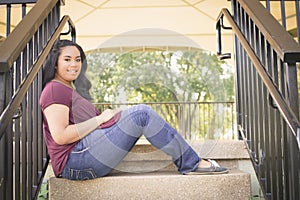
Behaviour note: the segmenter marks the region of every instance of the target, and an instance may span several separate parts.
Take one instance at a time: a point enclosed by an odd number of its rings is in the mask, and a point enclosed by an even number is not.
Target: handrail
[[[30,11],[22,20],[19,24],[10,34],[0,45],[0,72],[5,72],[9,70],[12,66],[13,62],[17,59],[21,52],[25,47],[39,27],[41,25],[52,9],[60,0],[39,0],[36,4]]]
[[[253,1],[249,0],[247,1],[239,1],[239,3],[252,18],[256,25],[263,34],[264,36],[269,42],[277,53],[280,58],[285,62],[300,62],[300,48],[291,35],[287,34],[286,30],[282,27],[274,17],[264,10],[264,6],[257,6],[261,4],[259,1]],[[250,8],[256,8],[254,10]]]
[[[6,127],[7,127],[11,120],[14,114],[14,111],[16,111],[20,105],[31,83],[37,74],[44,62],[53,45],[56,40],[60,35],[65,25],[68,23],[73,30],[75,30],[74,25],[69,16],[64,16],[60,22],[59,26],[57,28],[48,42],[46,46],[41,53],[38,58],[36,62],[31,69],[27,76],[25,80],[21,83],[19,88],[6,108],[3,112],[0,117],[0,139],[1,139],[5,132]],[[76,31],[72,31],[73,34]],[[73,39],[74,40],[75,36]]]
[[[260,61],[255,54],[255,53],[234,21],[231,15],[228,10],[228,9],[223,8],[217,20],[218,21],[224,16],[225,16],[237,37],[247,53],[252,62],[253,62],[254,66],[264,82],[274,100],[284,119],[288,125],[291,129],[293,134],[296,138],[298,146],[300,150],[300,143],[299,138],[296,136],[300,129],[300,123],[295,115],[291,109],[287,104],[281,94],[277,87],[273,82],[269,74],[265,70],[263,66]],[[291,51],[285,52],[285,48],[281,51],[283,58],[289,58],[292,56],[286,56],[287,53],[291,55],[296,55],[300,56],[300,47],[292,49],[296,52]],[[298,58],[300,61],[300,57]]]

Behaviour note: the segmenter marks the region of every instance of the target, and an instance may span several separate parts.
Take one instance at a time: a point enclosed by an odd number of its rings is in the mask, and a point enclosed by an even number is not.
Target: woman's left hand
[[[116,113],[120,111],[116,111],[111,109],[107,109],[105,110],[98,116],[97,115],[97,120],[99,124],[100,125],[108,121],[112,118],[113,118]]]

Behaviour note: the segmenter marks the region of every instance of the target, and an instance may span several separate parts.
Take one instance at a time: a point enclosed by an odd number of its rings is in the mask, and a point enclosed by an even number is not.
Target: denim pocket
[[[70,153],[80,153],[84,152],[90,148],[86,147],[84,146],[86,145],[84,145],[82,140],[80,140],[75,146],[72,152]]]
[[[73,169],[69,168],[68,170],[68,174],[66,178],[73,180],[87,180],[96,178],[96,176],[94,170],[91,168],[79,170],[77,169]]]

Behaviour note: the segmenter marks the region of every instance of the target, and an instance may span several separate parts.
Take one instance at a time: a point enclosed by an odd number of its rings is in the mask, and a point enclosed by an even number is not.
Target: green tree
[[[218,60],[216,56],[204,51],[178,51],[174,52],[158,51],[135,52],[119,53],[104,53],[97,51],[87,52],[88,66],[89,64],[88,76],[92,83],[92,93],[95,102],[136,102],[140,103],[145,102],[157,102],[218,101],[223,101],[232,100],[234,95],[233,91],[233,77],[225,63]],[[176,109],[167,107],[159,113],[163,115],[170,121],[180,121],[188,119],[184,113],[188,113],[194,118],[198,118],[198,110],[194,109],[190,112],[186,112],[186,108]],[[207,120],[207,123],[214,124],[219,107],[210,107],[212,114]],[[181,130],[188,130],[188,127],[175,127]],[[212,136],[215,130],[210,130],[208,134]],[[181,123],[181,126],[187,126],[188,123]]]
[[[95,103],[96,102],[105,102],[105,99],[108,99],[109,97],[114,95],[115,81],[116,77],[116,73],[115,62],[116,54],[112,53],[100,53],[96,51],[92,51],[94,52],[90,52],[86,53],[86,54],[88,65],[87,75],[90,80],[92,84],[92,87],[91,92]]]
[[[234,95],[233,90],[233,77],[231,73],[229,78],[222,78],[225,70],[221,67],[224,63],[217,60],[217,57],[206,52],[200,51],[172,52],[155,51],[147,52],[132,52],[119,54],[111,53],[103,53],[95,51],[87,53],[87,57],[89,66],[88,75],[93,84],[92,92],[96,102],[97,101],[103,102],[108,101],[115,101],[118,96],[126,94],[126,101],[155,102],[178,101],[217,101],[232,100]]]

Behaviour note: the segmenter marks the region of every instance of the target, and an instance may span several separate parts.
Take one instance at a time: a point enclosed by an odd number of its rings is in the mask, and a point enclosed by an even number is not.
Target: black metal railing
[[[69,17],[65,16],[60,21],[60,6],[63,1],[55,0],[57,1],[39,0],[26,15],[26,0],[22,0],[5,1],[1,0],[0,5],[7,3],[7,37],[0,45],[0,109],[0,172],[0,199],[36,199],[49,161],[49,159],[42,132],[42,116],[39,104],[39,98],[42,88],[42,66],[52,46],[68,23],[73,41],[75,38],[75,29],[73,24]],[[18,3],[22,4],[23,19],[13,28],[9,22],[11,17],[10,12],[11,7],[10,3]],[[31,3],[34,1],[27,1]]]
[[[218,19],[217,26],[218,38],[221,39],[221,29],[229,29],[224,24],[223,18],[229,23],[234,35],[235,49],[236,83],[236,99],[237,121],[239,128],[239,132],[243,138],[247,143],[248,150],[263,192],[266,199],[300,199],[300,181],[299,177],[300,165],[299,153],[300,139],[299,106],[298,95],[296,65],[300,60],[300,47],[293,38],[275,19],[262,5],[259,1],[237,0],[232,0],[233,17],[226,8],[222,10]],[[218,53],[222,55],[220,39],[219,43]]]
[[[265,1],[261,1],[261,2],[272,15],[278,19],[278,20],[284,29],[292,35],[298,43],[299,45],[300,43],[300,9],[299,0],[263,0]]]
[[[237,136],[235,128],[236,123],[235,120],[235,113],[234,102],[144,102],[142,103],[148,105],[151,107],[165,119],[170,124],[183,135],[183,137],[190,140],[205,139],[237,139]],[[134,105],[139,103],[94,103],[100,111],[106,108],[112,108],[117,109]]]

